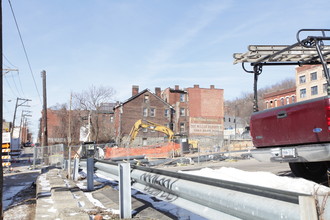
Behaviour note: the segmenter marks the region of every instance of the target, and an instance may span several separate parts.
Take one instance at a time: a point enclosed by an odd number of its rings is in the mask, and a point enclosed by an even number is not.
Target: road
[[[12,216],[18,217],[18,212],[15,207],[26,206],[31,208],[25,208],[25,212],[32,212],[30,213],[24,213],[28,216],[33,216],[35,210],[34,208],[36,193],[35,182],[40,173],[40,170],[31,170],[29,169],[32,163],[32,148],[24,148],[20,159],[16,160],[16,163],[12,163],[11,169],[5,168],[4,167],[3,185],[3,206],[5,219],[13,219]]]

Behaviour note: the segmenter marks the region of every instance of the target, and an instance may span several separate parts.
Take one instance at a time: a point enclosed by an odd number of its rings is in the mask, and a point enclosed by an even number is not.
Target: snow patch
[[[266,172],[251,172],[240,170],[235,168],[227,167],[223,167],[219,169],[204,168],[200,170],[188,171],[178,171],[180,172],[193,175],[206,177],[241,183],[256,185],[269,188],[273,188],[288,191],[307,194],[314,195],[322,195],[330,193],[330,188],[324,186],[311,181],[300,178],[296,178],[288,177],[278,176],[272,173]]]

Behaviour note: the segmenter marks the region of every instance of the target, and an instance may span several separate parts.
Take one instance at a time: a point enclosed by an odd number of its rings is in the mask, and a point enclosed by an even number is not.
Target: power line
[[[21,90],[24,97],[25,97],[25,92],[24,94],[23,88],[20,77],[19,70],[18,72],[18,77]]]
[[[3,54],[2,54],[5,59],[9,64],[17,69],[19,68],[17,67],[11,63],[7,57]]]
[[[35,80],[32,69],[27,53],[22,37],[18,24],[16,18],[12,5],[10,0],[8,0],[11,10],[15,23],[20,39],[24,52],[26,58],[30,71],[31,75],[33,79],[34,85],[38,94],[38,96],[41,104],[42,102],[41,97]]]
[[[14,85],[16,89],[16,91],[17,91],[19,96],[22,97],[22,96],[19,90],[18,89],[16,82],[14,78],[15,77],[12,77]]]
[[[7,81],[8,86],[14,95],[18,97],[17,95],[12,88],[6,76],[5,78],[6,83]]]
[[[5,59],[11,66],[9,66],[5,64],[2,65],[4,66],[8,69],[12,69],[11,67],[17,68],[12,70],[12,71],[16,71],[17,73],[19,83],[20,87],[20,91],[18,91],[19,95],[21,91],[22,92],[21,95],[22,93],[24,98],[25,95],[21,81],[19,72],[18,67],[12,64],[7,57],[3,54],[2,54]],[[14,82],[16,87],[17,89],[16,83],[17,82]],[[14,81],[14,78],[13,79]]]

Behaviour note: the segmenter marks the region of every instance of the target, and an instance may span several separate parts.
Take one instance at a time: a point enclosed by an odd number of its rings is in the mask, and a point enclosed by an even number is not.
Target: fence
[[[41,147],[35,147],[34,150],[34,162],[37,164],[61,166],[63,165],[64,158],[65,152],[65,148],[63,144],[58,144],[56,145],[47,146]]]

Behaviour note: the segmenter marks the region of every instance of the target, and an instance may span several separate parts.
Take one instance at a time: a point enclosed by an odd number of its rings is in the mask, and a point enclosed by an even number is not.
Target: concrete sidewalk
[[[76,185],[73,181],[67,180],[63,175],[65,174],[59,169],[51,169],[46,172],[41,174],[38,178],[36,183],[37,187],[36,198],[37,198],[36,207],[36,212],[35,219],[73,219],[90,220],[89,216],[84,210],[90,209],[94,209],[96,208],[88,199],[85,195]]]
[[[61,169],[54,168],[44,172],[39,176],[36,183],[37,187],[37,198],[35,220],[43,219],[84,220],[88,220],[97,215],[103,216],[103,219],[111,219],[108,217],[119,218],[117,214],[119,209],[119,192],[108,186],[104,186],[92,192],[84,192],[77,186],[75,182],[66,178],[66,172]],[[169,216],[156,210],[149,204],[132,198],[132,213],[135,213],[133,218],[144,219],[159,219],[164,220],[173,219],[173,216]],[[97,206],[87,197],[87,193],[90,193],[94,199],[99,201],[103,207]],[[95,185],[100,184],[95,182]]]

